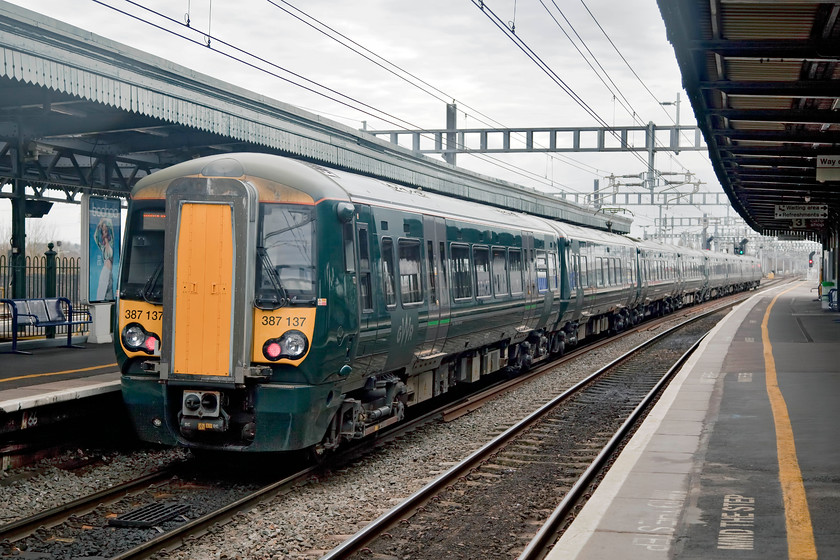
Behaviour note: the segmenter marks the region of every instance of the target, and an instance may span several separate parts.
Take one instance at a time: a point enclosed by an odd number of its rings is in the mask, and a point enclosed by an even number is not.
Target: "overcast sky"
[[[203,0],[140,0],[135,4],[119,0],[11,0],[15,4],[172,61],[212,77],[306,109],[355,128],[388,129],[403,127],[445,128],[445,101],[456,100],[459,128],[574,126],[596,126],[600,124],[532,61],[470,0],[311,0],[288,3],[278,0]],[[602,119],[610,125],[627,126],[652,121],[661,126],[673,124],[676,108],[659,104],[674,100],[680,91],[682,124],[695,122],[655,0],[487,0],[483,2]],[[549,191],[590,192],[596,178],[606,187],[606,176],[638,174],[646,170],[646,157],[627,154],[531,154],[493,157],[525,170],[530,176],[508,170],[479,158],[459,155],[457,164],[483,173]],[[365,113],[225,57],[202,45],[209,28],[211,47],[223,48],[222,40],[274,64],[272,72],[302,83],[276,67],[288,70],[373,108]],[[424,81],[434,96],[411,85],[296,19],[279,7],[294,12],[295,7],[330,28]],[[656,156],[656,168],[665,172],[692,172],[705,183],[700,190],[721,192],[705,151]],[[53,209],[43,226],[65,240],[78,241],[78,206],[63,205]],[[679,207],[664,210],[666,216],[734,215],[732,209]],[[641,234],[645,225],[651,234],[659,209],[629,208],[635,215],[634,234]],[[102,5],[107,4],[181,33],[200,43],[192,43]],[[609,90],[574,47],[594,53],[589,63],[606,71]],[[137,7],[139,3],[181,23],[189,12],[190,30]],[[9,201],[0,202],[0,218],[8,223]],[[635,72],[638,79],[605,37],[605,32]],[[575,39],[574,46],[563,31]]]

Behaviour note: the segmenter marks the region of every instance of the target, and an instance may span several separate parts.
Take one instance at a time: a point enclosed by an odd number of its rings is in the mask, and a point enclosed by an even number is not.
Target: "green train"
[[[116,318],[115,345],[121,370],[122,394],[141,440],[204,449],[260,452],[310,450],[320,453],[401,420],[409,407],[504,368],[518,372],[595,334],[621,330],[649,315],[664,313],[694,301],[758,285],[761,275],[756,260],[661,245],[547,220],[274,155],[242,153],[189,160],[143,178],[132,191],[127,218]]]

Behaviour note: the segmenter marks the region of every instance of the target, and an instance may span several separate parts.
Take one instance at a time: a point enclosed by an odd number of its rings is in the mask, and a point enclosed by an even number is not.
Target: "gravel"
[[[319,558],[373,520],[389,510],[472,452],[553,397],[665,328],[661,327],[651,331],[646,330],[589,353],[585,356],[496,399],[491,403],[452,422],[428,424],[360,460],[352,466],[330,473],[321,480],[264,503],[236,520],[161,557],[183,560],[264,558],[312,560]]]
[[[329,473],[321,479],[270,500],[174,550],[158,557],[187,560],[273,558],[316,559],[412,494],[473,451],[550,399],[635,346],[667,327],[663,326],[645,330],[594,351],[496,399],[491,403],[452,422],[428,424],[364,457],[351,466]],[[104,461],[89,468],[68,471],[57,467],[69,457],[45,461],[29,467],[5,472],[0,480],[0,524],[4,524],[130,479],[185,457],[185,451],[174,449],[147,449],[124,455],[116,451],[103,454]]]
[[[186,451],[178,449],[160,449],[148,448],[126,454],[122,451],[77,450],[18,469],[12,469],[3,473],[0,479],[0,525],[7,524],[16,520],[75,500],[163,467],[186,456]],[[89,460],[93,461],[90,466],[69,470],[60,466]]]

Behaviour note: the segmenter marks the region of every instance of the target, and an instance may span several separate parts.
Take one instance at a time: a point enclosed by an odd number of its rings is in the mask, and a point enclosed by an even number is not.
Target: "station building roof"
[[[840,54],[840,3],[803,0],[657,0],[682,73],[683,83],[706,141],[715,171],[734,208],[755,230],[768,235],[803,235],[824,241],[831,235],[837,236],[840,211],[840,68],[837,61]],[[792,219],[791,206],[826,205],[827,218]],[[802,209],[803,214],[821,214],[821,208]],[[834,159],[834,172],[825,167]]]
[[[2,186],[15,178],[24,179],[38,198],[47,198],[56,191],[73,201],[79,192],[126,196],[135,181],[151,172],[194,157],[236,151],[253,151],[279,154],[423,189],[559,220],[622,233],[629,232],[631,219],[620,215],[604,215],[543,192],[451,166],[293,106],[260,95],[64,23],[0,0],[0,197],[12,197]]]

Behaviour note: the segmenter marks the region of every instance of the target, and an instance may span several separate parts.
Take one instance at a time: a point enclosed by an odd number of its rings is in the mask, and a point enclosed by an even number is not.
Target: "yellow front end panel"
[[[120,302],[120,315],[118,323],[120,336],[127,325],[134,323],[138,323],[150,334],[154,335],[160,340],[162,329],[162,325],[163,311],[161,306],[141,301],[121,299]],[[123,342],[121,335],[120,340],[123,350],[129,358],[138,357],[147,357],[151,354],[141,351],[132,351],[127,348]],[[152,355],[159,356],[159,348]]]
[[[177,262],[175,278],[175,305],[173,351],[173,373],[210,376],[228,376],[232,374],[231,357],[233,261],[234,262],[232,216],[232,206],[221,204],[185,203],[181,208],[177,247]]]
[[[252,361],[257,362],[299,365],[311,350],[316,312],[316,308],[306,308],[284,307],[276,310],[268,310],[254,309],[254,315]],[[303,356],[296,360],[282,358],[275,362],[268,360],[263,354],[262,349],[265,341],[279,337],[289,330],[296,330],[302,332],[309,342],[309,348]]]

